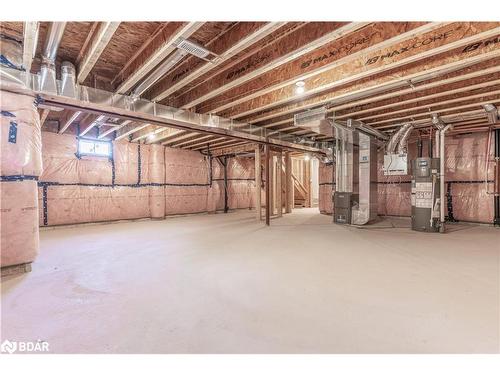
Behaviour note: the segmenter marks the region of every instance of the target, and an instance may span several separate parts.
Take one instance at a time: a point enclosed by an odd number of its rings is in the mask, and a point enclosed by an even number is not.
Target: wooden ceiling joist
[[[87,134],[90,130],[99,125],[105,121],[107,117],[103,115],[94,115],[90,114],[80,122],[80,129],[79,136],[83,136]]]
[[[138,125],[131,123],[123,127],[116,131],[119,133],[115,139],[116,140],[118,140],[126,138],[135,132],[139,131],[151,125],[147,123],[143,123]]]
[[[30,72],[38,42],[39,22],[24,22],[23,31],[23,66],[27,72]]]
[[[467,93],[473,90],[485,88],[491,86],[500,85],[500,79],[496,80],[488,81],[474,85],[465,86],[455,89],[443,91],[432,94],[421,96],[406,100],[397,100],[389,104],[379,106],[375,105],[369,108],[340,115],[336,115],[335,118],[340,120],[350,118],[357,119],[363,121],[371,117],[365,117],[361,118],[358,116],[365,114],[402,106],[414,103],[417,103],[446,96],[463,93]],[[342,109],[356,107],[362,104],[371,102],[371,104],[375,103],[387,97],[400,97],[405,93],[414,93],[418,87],[414,89],[404,90],[394,92],[389,95],[385,95],[375,97],[368,100],[364,100],[356,102],[352,102],[348,104],[329,108],[326,113],[335,112]],[[279,121],[264,125],[263,128],[273,128],[284,124],[293,123],[293,117]],[[419,106],[422,108],[438,106],[444,104],[453,103],[448,101],[442,103],[438,101],[434,101],[427,105]],[[455,98],[453,102],[471,99],[469,96]],[[429,87],[438,87],[443,85],[439,81],[429,85]],[[413,110],[414,108],[399,110],[400,113],[410,110]],[[489,94],[485,93],[474,97],[479,97]],[[494,69],[500,71],[500,67]],[[385,116],[382,113],[380,117]]]
[[[166,141],[162,142],[162,145],[172,145],[178,141],[181,140],[192,137],[194,135],[200,134],[198,133],[187,132],[189,133],[178,136]]]
[[[304,79],[306,90],[304,97],[315,95],[334,88],[372,76],[377,75],[412,64],[420,63],[427,59],[450,52],[453,57],[457,60],[489,50],[499,48],[499,44],[491,43],[482,48],[469,51],[462,50],[466,46],[494,37],[500,33],[500,27],[495,27],[497,23],[480,23],[474,26],[461,24],[457,26],[449,25],[390,47],[357,56],[353,61],[351,55],[347,62],[338,61],[332,64],[330,69],[319,74],[315,74]],[[227,117],[236,118],[297,100],[297,96],[295,92],[295,87],[289,82],[276,85],[263,95],[259,93],[257,97],[233,108],[230,113],[223,113]],[[418,42],[421,47],[405,53],[397,53],[388,58],[382,59],[380,57],[408,47]],[[426,40],[431,40],[436,38],[436,43],[422,44]],[[448,33],[450,37],[438,39],[443,33]],[[419,66],[421,72],[427,67],[423,64]]]
[[[364,55],[399,43],[405,40],[410,40],[423,33],[428,32],[447,25],[446,23],[394,23],[389,26],[385,23],[377,23],[353,32],[341,39],[325,46],[319,50],[312,50],[300,59],[295,59],[286,65],[268,72],[257,80],[244,86],[250,89],[238,88],[225,94],[223,98],[215,98],[212,102],[201,105],[202,112],[219,113],[268,93],[294,84],[300,80],[304,81],[337,68],[344,63],[355,60]]]
[[[179,38],[183,38],[187,39],[203,25],[203,22],[187,22],[174,33],[156,50],[149,52],[143,51],[143,54],[148,56],[147,60],[136,70],[129,76],[122,81],[115,92],[122,94],[126,93],[131,89],[169,55],[176,48],[174,44]]]
[[[353,22],[334,29],[330,32],[311,40],[307,40],[308,35],[314,35],[313,32],[318,32],[318,30],[314,30],[315,25],[311,24],[307,24],[296,33],[292,33],[278,42],[283,46],[279,48],[271,46],[270,48],[276,51],[284,50],[287,46],[296,46],[290,52],[278,56],[264,65],[259,67],[240,77],[235,79],[229,74],[223,74],[217,79],[224,83],[218,87],[208,83],[192,91],[180,98],[180,102],[175,104],[180,107],[185,108],[191,108],[226,91],[238,86],[261,75],[302,56],[345,35],[361,28],[368,24]],[[238,72],[238,69],[249,70],[243,67],[257,63],[250,60],[241,62],[242,68],[237,66],[232,69]],[[266,58],[270,59],[274,56],[269,51],[266,56],[257,58],[262,59]],[[301,45],[297,45],[302,40],[306,42]],[[329,27],[329,24],[324,24],[322,28]],[[311,31],[304,30],[311,27]]]
[[[456,111],[452,115],[459,115],[463,109],[480,108],[484,105],[490,103],[494,104],[496,103],[500,103],[500,97],[499,99],[489,100],[454,107],[450,107],[437,110],[433,110],[396,118],[387,119],[374,122],[366,122],[371,126],[381,129],[394,126],[394,124],[404,121],[412,120],[420,117],[429,118],[434,114],[442,115],[443,113]],[[390,122],[393,125],[385,125]]]
[[[59,131],[58,134],[63,134],[74,121],[80,116],[82,112],[81,111],[78,111],[74,112],[69,112],[60,120],[60,124],[61,126]]]
[[[237,54],[266,37],[284,25],[286,22],[252,23],[240,23],[219,39],[209,47],[212,52],[218,55],[214,61],[206,62],[201,62],[195,66],[195,69],[179,80],[177,78],[179,73],[173,72],[173,74],[160,82],[152,95],[154,101],[158,102],[169,96],[201,76],[207,73],[228,60]],[[188,67],[178,67],[181,72],[187,71]],[[249,29],[254,31],[248,33]],[[227,48],[228,44],[231,47]]]
[[[199,136],[197,135],[192,138],[184,140],[178,143],[176,141],[175,146],[177,147],[181,147],[181,146],[185,147],[189,147],[190,145],[198,142],[204,140],[214,137],[210,135]]]
[[[107,136],[113,132],[116,131],[132,122],[128,120],[126,120],[121,123],[112,127],[111,127],[107,130],[99,134],[98,139],[101,139]]]
[[[98,60],[101,54],[108,44],[114,34],[120,23],[121,22],[101,22],[90,44],[88,51],[83,55],[82,60],[78,68],[77,80],[79,83],[83,83]]]
[[[411,81],[411,79],[392,81],[385,85],[368,86],[363,89],[359,90],[350,91],[345,94],[338,95],[333,99],[328,98],[324,99],[313,98],[311,101],[306,103],[302,102],[289,106],[285,108],[281,107],[268,112],[263,115],[258,115],[244,120],[253,123],[259,123],[277,117],[304,111],[313,108],[331,104],[335,101],[347,101],[349,97],[366,96],[369,98],[359,100],[349,101],[345,104],[328,107],[328,112],[333,112],[343,110],[349,108],[361,106],[365,104],[370,104],[387,99],[396,98],[409,94],[415,94],[421,91],[434,89],[462,81],[472,80],[479,77],[500,72],[500,66],[494,66],[490,68],[477,70],[470,73],[464,73],[450,78],[438,80],[427,84],[413,85],[407,88],[392,90],[386,94],[370,95],[371,89],[375,88],[378,92],[383,91],[387,91],[398,83]],[[437,74],[441,75],[438,70],[433,70],[435,79]],[[271,125],[266,123],[264,127]],[[429,72],[423,72],[424,75]],[[417,75],[412,78],[418,78]]]
[[[195,143],[185,146],[185,148],[193,149],[199,147],[197,146],[203,145],[203,147],[207,147],[205,146],[213,142],[225,139],[227,139],[226,137],[222,137],[212,136],[212,137],[208,139],[203,141],[199,141]]]

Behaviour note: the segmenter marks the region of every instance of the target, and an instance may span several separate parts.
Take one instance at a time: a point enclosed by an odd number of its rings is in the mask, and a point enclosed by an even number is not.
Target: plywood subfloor
[[[2,281],[2,340],[46,340],[55,353],[403,353],[499,352],[499,229],[482,226],[454,226],[451,233],[445,235],[411,232],[406,220],[385,221],[367,230],[333,225],[330,217],[319,215],[315,209],[302,209],[273,221],[270,229],[255,221],[253,211],[171,218],[164,221],[146,221],[50,230],[41,233],[41,252],[30,274]]]

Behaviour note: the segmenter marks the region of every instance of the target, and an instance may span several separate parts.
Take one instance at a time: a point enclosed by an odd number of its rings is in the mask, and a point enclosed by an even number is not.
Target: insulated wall
[[[1,206],[0,235],[1,258],[0,263],[2,267],[32,262],[36,255],[39,245],[38,220],[37,180],[42,170],[40,123],[35,97],[21,88],[11,87],[6,91],[3,83],[0,92],[1,125],[0,134],[0,170],[1,174],[0,199]]]
[[[492,223],[494,214],[493,209],[493,190],[493,169],[494,165],[491,161],[487,166],[487,148],[488,136],[486,132],[449,136],[445,137],[445,165],[446,211],[448,220],[452,220],[488,223]],[[393,216],[411,216],[411,174],[396,176],[384,176],[382,168],[383,160],[383,150],[380,150],[378,160],[378,214]],[[320,212],[331,214],[332,210],[330,179],[333,168],[324,164],[320,164]],[[415,141],[408,144],[408,161],[417,157],[417,146]],[[424,140],[423,149],[423,156],[427,156],[428,143]],[[492,148],[490,143],[490,162],[492,159]]]
[[[78,155],[77,137],[73,135],[61,135],[51,132],[42,132],[44,168],[39,184],[40,225],[55,225],[142,218],[162,218],[169,215],[211,212],[224,209],[224,186],[219,180],[211,179],[212,175],[221,173],[217,159],[212,160],[198,152],[171,148],[159,145],[149,145],[125,142],[111,142],[113,153],[111,158]],[[228,177],[231,181],[228,187],[229,208],[241,208],[252,207],[253,175],[252,159],[228,158]],[[247,176],[236,189],[233,185],[232,177]]]

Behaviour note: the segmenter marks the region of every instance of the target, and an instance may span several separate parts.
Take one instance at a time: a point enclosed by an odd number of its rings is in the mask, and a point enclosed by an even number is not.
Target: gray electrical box
[[[439,158],[416,158],[411,164],[412,179],[411,186],[411,211],[412,229],[417,231],[432,232],[437,232],[439,229],[440,195],[439,172]]]

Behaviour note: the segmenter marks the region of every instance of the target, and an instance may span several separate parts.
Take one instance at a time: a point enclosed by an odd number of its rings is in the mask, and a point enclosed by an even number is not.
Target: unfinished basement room
[[[1,65],[1,338],[3,354],[34,352],[58,354],[296,354],[499,353],[500,347],[500,22],[468,21],[113,21],[57,21],[4,21],[0,27]]]

